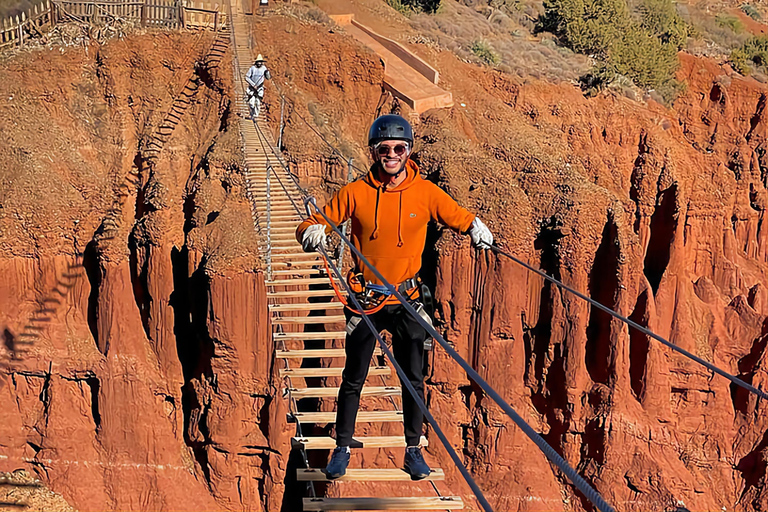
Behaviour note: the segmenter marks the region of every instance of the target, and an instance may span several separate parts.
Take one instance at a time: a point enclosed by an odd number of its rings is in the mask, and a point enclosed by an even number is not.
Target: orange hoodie
[[[377,165],[373,166],[364,179],[357,180],[341,188],[323,209],[324,213],[337,225],[351,218],[351,241],[372,264],[379,270],[386,280],[395,285],[415,276],[421,267],[421,257],[425,246],[428,221],[434,220],[461,232],[467,232],[476,216],[457,204],[449,195],[434,184],[421,178],[418,167],[413,161],[407,160],[405,180],[397,187],[384,189],[377,176]],[[318,212],[299,225],[296,232],[296,238],[300,243],[305,230],[312,224],[327,224]],[[382,284],[365,264],[353,253],[353,258],[356,268],[362,272],[367,281]]]

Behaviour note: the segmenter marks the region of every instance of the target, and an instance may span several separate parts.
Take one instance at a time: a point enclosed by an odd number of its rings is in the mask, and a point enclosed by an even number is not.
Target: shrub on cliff
[[[752,71],[752,66],[759,68],[765,68],[768,64],[768,35],[763,35],[750,38],[743,46],[733,51],[730,56],[730,61],[736,71],[744,75],[749,75]]]
[[[736,17],[732,15],[721,14],[716,17],[716,21],[719,26],[726,28],[728,28],[738,35],[744,32],[745,28],[742,22]]]
[[[441,0],[387,0],[388,4],[399,12],[407,16],[416,12],[433,13],[437,12],[441,4]]]
[[[470,48],[474,55],[490,65],[497,65],[501,62],[501,58],[498,53],[494,50],[488,42],[483,40],[475,40]]]
[[[632,11],[626,0],[544,0],[545,13],[541,20],[541,29],[553,32],[562,43],[577,52],[589,54],[601,61],[600,72],[586,79],[591,88],[598,87],[612,76],[626,76],[640,87],[673,90],[678,89],[673,77],[678,65],[677,52],[685,43],[692,32],[690,26],[681,19],[670,0],[640,0],[632,5]]]
[[[762,18],[760,14],[755,7],[749,4],[743,4],[740,8],[746,15],[759,22]]]

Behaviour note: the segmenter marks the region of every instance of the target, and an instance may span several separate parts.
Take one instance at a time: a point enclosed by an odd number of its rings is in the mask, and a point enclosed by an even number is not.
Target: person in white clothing
[[[248,103],[251,113],[251,119],[256,119],[259,114],[264,95],[264,83],[266,79],[271,79],[271,75],[264,63],[265,59],[260,53],[246,74],[245,79],[248,84],[247,97],[248,95]]]

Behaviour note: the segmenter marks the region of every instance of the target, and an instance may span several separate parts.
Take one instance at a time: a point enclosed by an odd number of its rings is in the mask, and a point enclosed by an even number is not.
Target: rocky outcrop
[[[15,356],[3,373],[0,393],[6,412],[0,426],[0,468],[30,467],[78,510],[204,510],[261,508],[267,505],[280,461],[267,439],[281,439],[272,407],[274,391],[271,379],[266,294],[242,180],[237,174],[239,134],[229,131],[231,61],[206,58],[213,36],[202,32],[198,35],[144,35],[110,43],[83,55],[73,51],[58,57],[36,52],[12,71],[18,83],[30,80],[34,67],[51,66],[63,84],[71,80],[73,93],[24,102],[32,121],[51,125],[51,146],[72,137],[95,137],[78,152],[47,171],[41,190],[50,182],[64,190],[62,199],[41,193],[54,200],[47,211],[35,204],[35,185],[22,176],[22,184],[5,190],[3,223],[5,251],[2,314],[7,349]],[[45,143],[27,146],[28,129],[5,132],[10,155],[28,154],[25,165],[39,165],[48,148]],[[186,111],[171,133],[162,125],[162,146],[146,146],[179,93]],[[59,208],[72,189],[83,193],[77,216]],[[10,235],[21,217],[39,221],[16,238]],[[81,62],[70,69],[93,71],[79,78],[68,71],[73,58]],[[91,193],[92,186],[103,184],[104,197]],[[77,130],[95,125],[94,133]],[[91,110],[75,109],[84,102]],[[25,94],[35,95],[33,83]],[[154,51],[164,60],[151,60]]]
[[[229,74],[201,65],[189,111],[155,158],[145,158],[143,142],[173,103],[166,84],[182,67],[187,52],[202,56],[206,41],[154,33],[78,53],[31,52],[12,62],[0,93],[20,100],[0,110],[4,151],[0,152],[0,245],[3,249],[0,318],[6,354],[19,354],[1,373],[0,472],[27,466],[78,509],[195,510],[292,509],[299,494],[289,470],[300,462],[286,458],[293,427],[285,422],[286,403],[275,380],[263,274],[238,166],[238,136],[229,129]],[[670,108],[608,95],[587,99],[571,85],[516,80],[457,61],[450,53],[423,49],[423,58],[436,66],[459,104],[454,109],[429,111],[419,119],[417,158],[426,175],[489,223],[505,249],[696,354],[764,389],[768,333],[765,86],[708,61],[681,54],[686,91]],[[461,354],[609,501],[621,510],[762,510],[767,508],[764,403],[506,260],[471,250],[466,238],[434,228],[423,272],[437,293],[439,327]],[[325,193],[344,182],[347,167],[309,128],[309,123],[364,169],[366,127],[378,111],[393,107],[381,98],[382,64],[331,26],[290,15],[257,20],[261,52],[285,57],[269,63],[288,98],[284,142],[289,162],[306,183]],[[497,510],[590,510],[590,506],[439,348],[430,357],[428,404]],[[327,495],[400,493],[396,485],[368,483],[322,487]],[[400,453],[378,450],[356,454],[353,463],[397,467]],[[437,487],[472,499],[457,473],[444,463],[448,479]],[[268,86],[266,115],[277,129],[280,97]],[[71,88],[34,80],[41,68],[54,69]],[[447,460],[431,432],[430,460]],[[331,410],[332,400],[319,400],[318,409]]]

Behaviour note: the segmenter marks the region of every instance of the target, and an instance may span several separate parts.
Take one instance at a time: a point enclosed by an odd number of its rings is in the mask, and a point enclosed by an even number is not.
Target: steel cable
[[[484,511],[489,512],[493,510],[483,493],[458,456],[435,419],[431,414],[424,402],[418,394],[378,331],[373,324],[368,315],[362,315],[363,320],[375,337],[382,350],[393,365],[402,383],[413,397],[419,408],[425,416],[448,453],[457,468],[474,493]],[[358,310],[362,312],[362,306],[337,267],[330,258],[325,249],[321,247],[318,252],[326,259]]]
[[[587,498],[602,512],[615,512],[612,506],[607,503],[598,492],[594,489],[510,406],[451,346],[429,323],[425,321],[392,284],[388,282],[375,266],[362,254],[317,205],[314,197],[307,197],[304,202],[307,207],[311,204],[325,220],[329,227],[338,235],[385,286],[391,295],[395,296],[402,305],[413,317],[446,351],[467,373],[473,381],[479,385],[515,423],[539,448],[551,462],[555,464],[569,479],[577,488]]]
[[[563,289],[586,301],[593,306],[618,319],[648,336],[660,342],[671,349],[704,366],[713,372],[725,377],[733,383],[755,394],[761,398],[768,398],[768,394],[737,377],[723,370],[711,363],[693,354],[669,341],[639,324],[570,287],[542,271],[531,266],[494,245],[490,248],[494,252],[510,259],[516,263],[533,272]]]

